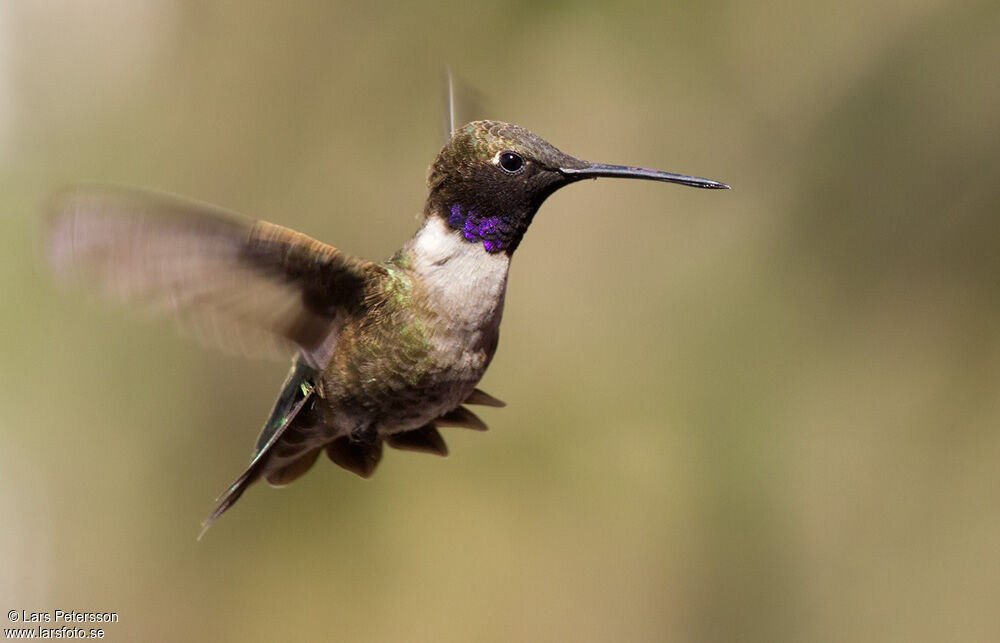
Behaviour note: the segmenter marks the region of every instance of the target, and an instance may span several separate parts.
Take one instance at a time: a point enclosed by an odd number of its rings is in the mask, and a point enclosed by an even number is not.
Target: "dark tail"
[[[261,477],[271,449],[278,441],[311,397],[314,389],[317,371],[298,357],[293,365],[287,377],[269,418],[258,439],[252,460],[244,472],[220,497],[218,506],[202,524],[199,540],[217,519],[224,513],[240,498],[244,491]]]

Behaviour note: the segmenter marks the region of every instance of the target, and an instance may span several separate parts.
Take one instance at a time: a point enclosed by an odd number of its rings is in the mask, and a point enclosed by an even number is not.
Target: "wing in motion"
[[[95,279],[100,290],[121,300],[143,303],[159,311],[174,313],[194,328],[200,337],[223,348],[250,354],[298,349],[298,355],[259,439],[250,465],[222,496],[219,505],[203,524],[202,533],[237,501],[250,485],[262,478],[275,485],[287,484],[307,472],[323,449],[334,463],[366,478],[372,474],[382,455],[383,439],[365,443],[344,435],[332,437],[318,411],[317,381],[332,354],[344,319],[362,314],[381,291],[387,268],[348,255],[298,232],[266,222],[246,220],[211,206],[172,197],[122,188],[80,188],[64,193],[55,201],[50,239],[53,265],[66,277],[82,273]],[[454,426],[485,430],[487,426],[467,408],[460,406],[423,427],[391,435],[384,442],[399,449],[446,455],[448,450],[436,426]],[[502,402],[477,389],[463,401],[467,404],[503,406]]]
[[[298,347],[310,365],[321,369],[331,355],[341,315],[363,305],[368,284],[385,270],[376,264],[346,255],[333,247],[289,229],[261,221],[249,221],[212,206],[165,195],[114,187],[84,187],[67,191],[55,201],[50,239],[53,265],[62,274],[90,273],[104,292],[122,300],[141,302],[154,309],[175,313],[204,341],[230,351],[253,355],[287,352]]]

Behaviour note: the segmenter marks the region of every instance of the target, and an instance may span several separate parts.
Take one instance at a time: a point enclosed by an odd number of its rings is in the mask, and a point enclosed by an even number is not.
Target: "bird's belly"
[[[495,323],[476,329],[436,329],[418,351],[404,345],[386,349],[373,359],[357,358],[331,378],[324,374],[324,396],[330,425],[336,426],[339,434],[363,432],[372,428],[381,436],[421,427],[457,407],[473,390],[482,377],[496,349],[499,320]]]
[[[415,242],[411,267],[396,275],[384,292],[384,301],[369,314],[347,322],[339,336],[330,367],[325,371],[322,389],[329,404],[333,423],[350,433],[377,430],[381,435],[418,428],[456,408],[471,393],[483,375],[496,350],[503,307],[509,257],[501,253],[491,255],[445,228],[439,220],[436,225],[428,225]]]

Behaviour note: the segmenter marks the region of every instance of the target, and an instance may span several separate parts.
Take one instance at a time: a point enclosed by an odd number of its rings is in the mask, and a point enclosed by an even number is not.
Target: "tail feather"
[[[500,408],[505,407],[506,403],[477,388],[476,388],[467,396],[463,402],[463,404],[479,405]]]
[[[326,447],[326,453],[330,460],[339,466],[363,478],[369,478],[374,472],[382,457],[383,443],[381,439],[377,439],[373,442],[368,443],[355,441],[348,436],[342,436],[329,443]]]
[[[417,429],[392,434],[385,439],[387,445],[396,449],[447,456],[448,452],[447,446],[440,433],[432,423]]]
[[[487,430],[487,425],[470,410],[461,405],[422,427],[371,440],[352,440],[350,436],[342,436],[323,446],[310,446],[307,435],[315,425],[316,418],[308,411],[301,413],[312,397],[318,372],[301,357],[292,366],[270,416],[258,439],[252,460],[246,469],[220,497],[218,506],[202,524],[199,540],[213,523],[234,504],[251,485],[262,477],[275,486],[288,484],[310,470],[322,449],[336,465],[365,478],[371,477],[381,460],[384,444],[397,449],[429,453],[446,456],[449,450],[436,426],[461,427],[482,431]],[[476,388],[464,399],[463,404],[503,407],[505,403]]]
[[[309,471],[315,462],[322,448],[317,447],[300,456],[288,464],[267,473],[265,477],[268,483],[273,486],[283,486],[289,484]]]
[[[244,472],[217,500],[219,504],[215,510],[203,521],[197,539],[200,540],[215,521],[233,505],[241,496],[248,487],[256,481],[259,476],[252,463]]]
[[[237,479],[221,496],[218,506],[203,523],[198,539],[202,537],[216,520],[232,506],[241,497],[245,490],[261,477],[272,450],[282,436],[286,432],[312,395],[317,371],[301,359],[297,359],[290,371],[269,418],[265,424],[257,443],[253,459],[242,474]],[[302,457],[278,471],[279,477],[281,472],[287,470],[292,474],[300,464]],[[305,468],[288,479],[288,483],[306,471],[315,459],[315,455]]]
[[[462,427],[480,431],[484,431],[488,430],[487,425],[477,416],[463,406],[459,406],[439,418],[434,422],[441,426]]]

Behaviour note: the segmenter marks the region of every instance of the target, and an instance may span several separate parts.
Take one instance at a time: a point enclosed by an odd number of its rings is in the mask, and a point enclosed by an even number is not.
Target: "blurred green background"
[[[0,338],[0,608],[116,611],[122,620],[106,627],[110,640],[579,641],[997,641],[1000,631],[1000,3],[933,0],[819,3],[685,2],[671,4],[534,2],[399,4],[144,2],[0,2],[0,225],[4,332]],[[726,194],[635,182],[593,181],[559,192],[543,207],[513,263],[500,350],[482,386],[510,406],[482,412],[491,433],[448,431],[449,459],[390,451],[370,482],[325,464],[285,490],[258,485],[198,543],[194,539],[217,494],[240,472],[286,372],[286,365],[220,356],[175,333],[172,326],[55,286],[44,259],[44,205],[54,189],[75,181],[110,181],[184,194],[296,228],[366,258],[385,258],[414,232],[423,201],[425,169],[442,144],[442,68],[448,63],[485,96],[485,116],[525,125],[573,155],[713,177],[735,186]]]

